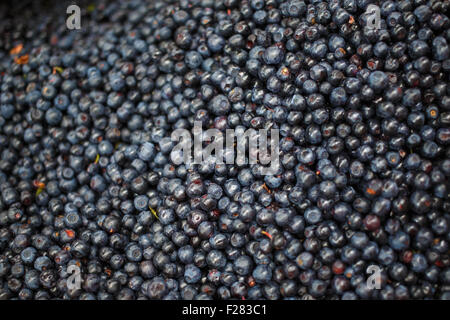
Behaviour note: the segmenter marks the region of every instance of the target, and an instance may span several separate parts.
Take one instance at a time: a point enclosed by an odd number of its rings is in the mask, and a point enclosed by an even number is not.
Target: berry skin
[[[213,35],[209,37],[207,42],[208,46],[209,49],[213,52],[220,52],[225,44],[225,40],[221,37],[217,35]]]
[[[410,241],[410,240],[409,236],[405,233],[401,231],[400,231],[395,234],[391,236],[390,235],[389,242],[390,246],[395,250],[397,251],[401,251],[409,247]]]
[[[199,268],[194,265],[191,264],[186,266],[184,276],[186,282],[191,284],[196,283],[200,280],[201,276],[201,272]]]
[[[266,63],[270,65],[272,64],[276,64],[280,63],[284,56],[282,50],[276,46],[272,46],[268,48],[264,51],[264,53],[263,58],[265,62]]]
[[[265,265],[258,265],[254,270],[252,274],[253,277],[257,283],[266,283],[271,280],[272,275],[272,271],[270,267]]]
[[[411,261],[411,266],[412,270],[419,273],[423,272],[427,268],[427,264],[426,259],[423,255],[419,254],[414,254]]]
[[[372,73],[371,73],[369,77],[369,86],[373,89],[377,91],[383,90],[383,89],[387,87],[388,83],[388,78],[386,74],[384,72],[380,71],[376,71]]]
[[[26,264],[32,264],[36,258],[37,252],[37,250],[36,249],[32,247],[28,247],[21,252],[21,257],[22,261]]]

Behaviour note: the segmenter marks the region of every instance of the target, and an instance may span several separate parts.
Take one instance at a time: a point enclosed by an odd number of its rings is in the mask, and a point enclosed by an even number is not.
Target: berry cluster
[[[81,30],[68,30],[65,1],[18,1],[0,6],[0,299],[450,299],[450,183],[450,19],[450,2],[443,0],[155,0],[101,1],[81,5]],[[199,165],[173,164],[170,155],[175,143],[169,138],[175,129],[191,129],[197,120],[206,129],[279,129],[280,165],[275,175],[261,175],[262,164],[220,164],[208,160]],[[380,6],[381,29],[367,27],[369,4]],[[373,265],[380,270],[376,288],[370,285]],[[72,282],[74,268],[79,270],[80,283]]]

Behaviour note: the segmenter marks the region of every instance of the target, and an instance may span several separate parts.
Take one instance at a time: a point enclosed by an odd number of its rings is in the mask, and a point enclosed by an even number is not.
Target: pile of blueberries
[[[450,299],[450,80],[450,1],[440,0],[153,0],[108,1],[81,2],[81,29],[68,29],[65,1],[17,1],[0,7],[0,299],[420,299]],[[170,138],[174,129],[192,129],[196,120],[206,129],[279,129],[279,167],[274,175],[262,175],[262,164],[223,164],[207,161],[198,165],[174,164],[170,156],[175,144]],[[370,14],[365,11],[372,3],[380,10],[379,28],[369,25]]]

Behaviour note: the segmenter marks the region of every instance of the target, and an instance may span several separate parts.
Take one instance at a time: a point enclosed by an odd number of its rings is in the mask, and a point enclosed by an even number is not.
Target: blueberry
[[[163,278],[159,277],[155,277],[149,282],[146,293],[149,298],[154,299],[161,299],[167,292],[167,287]]]
[[[21,258],[24,264],[33,264],[34,260],[35,260],[37,255],[37,251],[35,248],[31,247],[26,247],[21,253]]]
[[[303,270],[306,270],[312,267],[314,259],[311,253],[307,252],[303,252],[296,258],[296,262],[299,267]]]
[[[44,256],[40,256],[39,258],[38,256],[34,262],[34,269],[35,269],[41,272],[48,269],[52,266],[52,262],[51,261],[48,257]]]
[[[138,157],[144,161],[148,161],[152,159],[152,158],[155,154],[155,148],[153,144],[149,142],[144,142],[140,147],[138,151]]]
[[[316,207],[312,208],[308,208],[305,212],[304,217],[305,217],[305,221],[310,224],[316,224],[321,221],[322,215],[322,214],[320,210]]]
[[[143,254],[141,249],[138,245],[134,244],[131,245],[127,247],[125,252],[126,252],[127,259],[130,261],[137,262],[141,261],[142,257]]]
[[[199,268],[194,265],[190,264],[188,264],[185,269],[184,276],[185,279],[187,283],[192,283],[190,284],[196,283],[200,280],[201,276],[201,272]]]
[[[256,282],[259,283],[265,283],[269,282],[272,277],[272,271],[270,267],[266,265],[258,265],[253,271],[252,275]]]
[[[388,77],[384,72],[380,71],[375,71],[370,74],[369,78],[369,82],[368,82],[370,87],[375,90],[378,91],[382,90],[386,88],[388,84]]]
[[[220,52],[223,48],[225,44],[225,40],[220,36],[214,34],[210,36],[207,41],[208,47],[212,52]]]
[[[281,62],[284,56],[283,52],[282,51],[279,47],[275,46],[271,46],[266,49],[263,56],[264,62],[270,65],[275,64],[277,64]]]
[[[424,272],[427,267],[427,262],[425,257],[421,254],[414,254],[411,261],[411,269],[415,272],[421,273]]]
[[[324,295],[327,287],[325,282],[317,279],[312,281],[310,286],[309,289],[310,294],[315,297],[320,297]]]
[[[201,64],[202,64],[203,60],[202,56],[197,52],[193,51],[189,51],[186,55],[185,58],[185,62],[188,67],[192,69],[198,68]],[[214,40],[210,40],[213,42],[214,42]]]
[[[229,112],[230,108],[230,103],[226,96],[222,95],[217,95],[212,99],[208,105],[209,108],[212,113],[219,116],[221,115],[225,115]]]
[[[249,274],[253,265],[251,258],[245,255],[238,257],[233,263],[233,267],[235,271],[238,275],[245,275]]]

